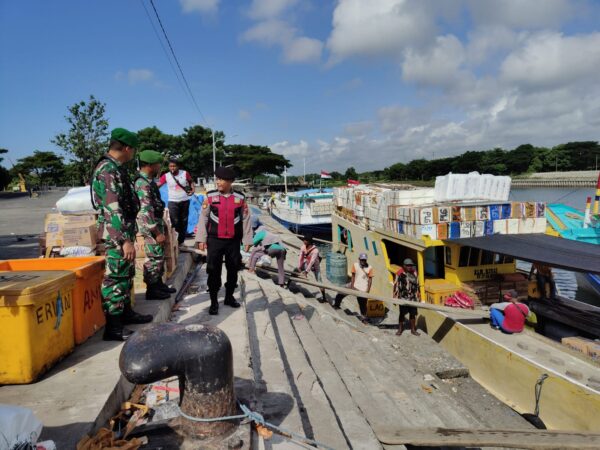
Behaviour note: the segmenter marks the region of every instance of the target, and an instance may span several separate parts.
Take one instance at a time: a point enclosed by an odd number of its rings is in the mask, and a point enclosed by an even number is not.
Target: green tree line
[[[10,170],[0,167],[0,190],[12,183],[17,183],[19,174],[24,176],[29,186],[60,185],[82,185],[88,182],[97,161],[108,148],[109,140],[109,123],[105,116],[106,105],[91,95],[88,100],[79,102],[69,107],[65,118],[68,127],[67,131],[58,134],[50,140],[66,154],[66,158],[51,151],[35,150],[32,155],[19,159]],[[137,131],[139,139],[139,150],[152,149],[162,153],[166,156],[165,171],[168,158],[176,158],[184,169],[189,171],[193,178],[200,177],[211,178],[213,174],[213,130],[199,125],[184,128],[182,134],[174,135],[163,132],[154,125]],[[232,166],[240,177],[253,179],[262,174],[281,175],[286,167],[291,167],[290,162],[282,155],[274,153],[266,146],[234,144],[229,146],[225,142],[226,135],[221,131],[214,130],[214,136],[216,160],[218,165]],[[8,153],[8,149],[0,149],[0,154]],[[135,170],[135,163],[131,163],[130,170]]]

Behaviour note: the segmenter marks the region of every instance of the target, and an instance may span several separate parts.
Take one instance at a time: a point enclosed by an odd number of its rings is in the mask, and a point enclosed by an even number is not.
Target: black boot
[[[134,311],[129,303],[125,305],[122,317],[122,322],[125,324],[142,324],[152,322],[154,316],[148,315],[140,314]]]
[[[177,289],[170,287],[167,285],[161,280],[160,279],[157,283],[158,288],[161,290],[170,294],[176,293],[177,291]]]
[[[218,303],[218,291],[213,292],[211,291],[210,293],[211,305],[209,309],[209,314],[212,315],[218,315],[219,304]]]
[[[233,294],[233,290],[227,289],[226,292],[224,303],[226,305],[234,308],[238,308],[241,306],[239,302],[234,298]]]
[[[146,300],[162,300],[170,298],[171,294],[159,288],[158,282],[153,284],[147,284],[147,289],[145,295]]]
[[[123,327],[123,323],[121,315],[115,315],[105,314],[106,319],[106,323],[103,336],[103,341],[126,341],[134,332],[130,330]]]

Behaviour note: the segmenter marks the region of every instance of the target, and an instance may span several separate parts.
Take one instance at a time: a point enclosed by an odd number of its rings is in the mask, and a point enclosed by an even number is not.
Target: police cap
[[[154,150],[145,150],[141,152],[140,151],[139,156],[140,162],[148,164],[162,163],[163,159],[163,155],[159,152]]]
[[[235,173],[232,168],[226,167],[220,167],[215,170],[215,176],[220,179],[225,180],[233,181],[235,178]]]

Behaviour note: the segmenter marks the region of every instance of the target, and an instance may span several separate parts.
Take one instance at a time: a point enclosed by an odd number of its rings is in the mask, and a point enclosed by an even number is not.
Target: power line
[[[150,0],[150,3],[153,9],[163,34],[168,45],[171,53],[176,64],[178,68],[182,79],[187,89],[187,91],[194,105],[201,117],[204,122],[208,125],[208,122],[204,116],[195,98],[183,71],[170,40],[164,27],[162,21],[156,8],[153,0]]]
[[[139,0],[145,11],[147,17],[151,25],[156,37],[159,42],[167,60],[173,72],[176,77],[179,84],[185,95],[193,106],[194,106],[191,100],[181,79],[179,74],[172,61],[171,57],[164,44],[148,10],[145,4],[145,0]]]

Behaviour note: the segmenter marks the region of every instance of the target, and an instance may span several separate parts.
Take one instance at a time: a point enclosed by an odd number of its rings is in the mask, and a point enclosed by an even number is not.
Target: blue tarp
[[[190,205],[189,209],[187,233],[194,233],[195,228],[198,222],[200,212],[204,196],[200,194],[196,194],[190,197]],[[163,184],[160,189],[161,198],[166,205],[168,205],[168,188],[166,184]]]

